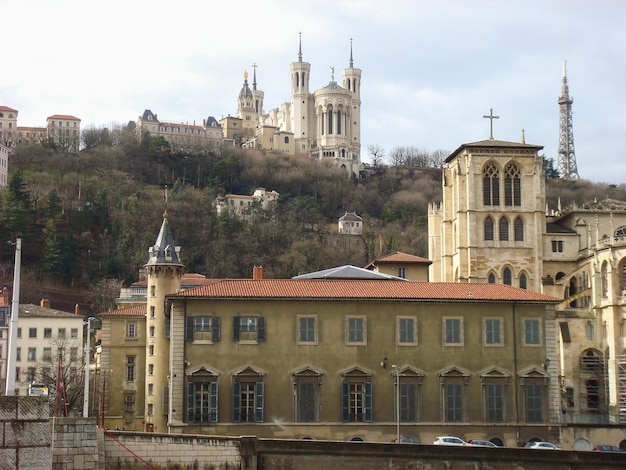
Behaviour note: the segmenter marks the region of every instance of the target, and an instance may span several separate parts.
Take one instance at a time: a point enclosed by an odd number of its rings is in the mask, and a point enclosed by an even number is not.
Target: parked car
[[[532,441],[534,442],[529,442],[525,444],[524,448],[536,449],[555,450],[559,450],[559,447],[554,444],[549,442],[539,441]]]
[[[435,445],[439,445],[460,446],[468,446],[469,444],[465,441],[457,437],[453,436],[441,436],[437,437],[433,443]]]
[[[479,439],[473,439],[468,442],[468,443],[473,446],[490,447],[497,447],[496,444],[492,443],[491,441]]]
[[[626,452],[626,451],[622,449],[619,447],[612,445],[599,445],[595,447],[594,447],[593,451],[596,452]]]
[[[401,437],[399,442],[403,444],[421,444],[421,442],[418,438],[411,436],[404,436],[406,437]],[[397,443],[397,439],[393,441]]]

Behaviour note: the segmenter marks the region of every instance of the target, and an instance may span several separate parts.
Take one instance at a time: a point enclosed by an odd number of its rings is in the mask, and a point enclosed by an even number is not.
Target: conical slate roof
[[[155,244],[149,248],[149,259],[145,265],[145,266],[166,264],[182,266],[178,256],[179,247],[175,246],[174,239],[170,230],[166,215],[165,214],[162,225]]]

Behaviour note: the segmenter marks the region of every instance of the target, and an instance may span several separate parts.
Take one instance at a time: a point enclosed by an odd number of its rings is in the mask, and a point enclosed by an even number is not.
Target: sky
[[[244,72],[257,63],[257,87],[265,92],[265,112],[290,100],[290,63],[298,60],[298,45],[301,32],[303,60],[311,64],[310,90],[327,86],[334,66],[337,82],[349,61],[351,39],[355,67],[362,69],[361,159],[369,162],[368,147],[379,146],[388,154],[394,147],[409,146],[431,152],[436,150],[453,151],[463,144],[489,139],[490,108],[499,119],[493,121],[494,139],[520,142],[523,128],[526,143],[544,146],[543,154],[557,162],[559,135],[559,109],[564,59],[567,63],[568,92],[573,99],[573,124],[576,161],[579,178],[612,184],[626,183],[626,2],[619,0],[272,0],[218,2],[202,0],[112,0],[97,2],[93,0],[1,0],[4,44],[0,72],[0,104],[19,110],[18,126],[45,126],[48,115],[67,114],[81,118],[81,128],[103,127],[135,121],[148,108],[162,121],[201,123],[203,118],[235,115]]]

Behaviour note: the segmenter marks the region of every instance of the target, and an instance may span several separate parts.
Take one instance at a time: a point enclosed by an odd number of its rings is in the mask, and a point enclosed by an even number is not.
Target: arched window
[[[505,206],[521,206],[521,190],[520,169],[513,163],[509,163],[505,169],[504,176],[505,202]]]
[[[287,144],[289,143],[289,138],[290,137],[286,136],[284,138],[284,143]]]
[[[507,285],[512,285],[512,276],[511,269],[507,267],[505,267],[503,271],[503,283]]]
[[[337,124],[336,126],[337,130],[336,134],[341,134],[342,132],[341,125],[342,119],[342,115],[340,110],[338,110],[337,113]]]
[[[499,173],[496,166],[492,161],[484,167],[483,174],[483,197],[485,206],[495,206],[499,205]]]
[[[496,282],[496,278],[494,273],[492,272],[491,271],[488,275],[488,283],[493,284]]]
[[[494,239],[494,224],[493,219],[489,216],[485,219],[484,224],[484,240],[487,241],[493,241]]]
[[[526,274],[522,273],[519,277],[519,287],[523,289],[527,289],[527,278]]]
[[[508,241],[509,239],[509,223],[507,219],[504,216],[500,218],[499,223],[499,240],[502,241]]]
[[[602,297],[604,298],[608,298],[608,264],[605,260],[602,264],[601,273],[601,281]]]
[[[517,241],[523,241],[524,239],[524,226],[523,221],[521,217],[517,217],[514,222],[514,240]]]
[[[299,73],[296,73],[295,75],[296,83],[296,87],[299,87],[300,86]]]
[[[333,112],[331,108],[327,113],[328,119],[328,134],[333,134]]]

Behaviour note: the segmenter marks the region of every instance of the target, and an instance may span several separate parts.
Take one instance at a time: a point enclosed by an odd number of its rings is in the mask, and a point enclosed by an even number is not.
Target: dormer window
[[[165,254],[165,258],[167,261],[171,261],[172,259],[172,249],[170,245],[167,245],[164,250]]]

